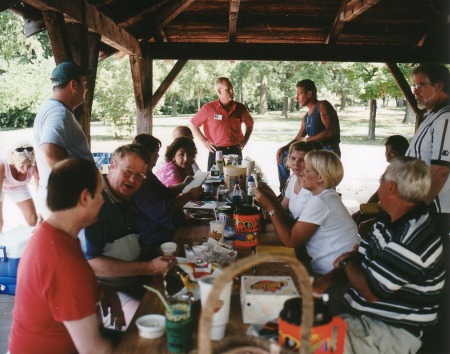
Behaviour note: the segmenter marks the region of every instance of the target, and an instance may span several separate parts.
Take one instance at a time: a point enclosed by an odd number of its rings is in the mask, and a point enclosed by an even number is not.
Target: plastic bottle
[[[247,204],[249,205],[253,205],[254,197],[254,191],[255,183],[254,179],[251,175],[248,177],[247,184]]]
[[[220,202],[226,202],[226,195],[228,191],[226,187],[223,183],[221,183],[218,188],[217,191],[217,201]]]
[[[224,173],[223,169],[224,165],[223,156],[223,152],[221,151],[216,151],[216,166],[218,167],[219,171],[219,175],[223,175]]]
[[[220,172],[219,169],[215,163],[211,168],[210,172],[210,176],[213,178],[216,178],[220,176]]]
[[[238,206],[242,205],[243,198],[242,197],[242,192],[240,188],[239,183],[236,181],[232,195],[232,201],[233,205]]]

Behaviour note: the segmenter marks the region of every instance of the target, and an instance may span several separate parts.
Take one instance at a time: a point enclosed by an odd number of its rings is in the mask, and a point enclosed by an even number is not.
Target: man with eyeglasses
[[[80,66],[70,61],[58,64],[51,74],[53,89],[52,96],[42,104],[34,122],[34,145],[36,152],[36,160],[40,176],[36,205],[41,218],[46,219],[50,213],[46,205],[47,186],[48,178],[53,167],[57,162],[70,157],[77,157],[93,161],[92,155],[86,137],[74,115],[74,110],[84,102],[86,91],[86,76],[90,75],[89,71],[82,70]]]
[[[450,172],[450,100],[449,96],[450,84],[450,72],[446,66],[435,63],[424,63],[413,69],[411,76],[413,81],[413,92],[419,107],[427,109],[424,119],[411,141],[406,155],[419,158],[427,163],[430,167],[432,181],[430,190],[425,201],[429,208],[433,220],[437,226],[440,234],[443,238],[447,275],[450,274],[450,181],[448,177]],[[450,328],[450,301],[449,278],[447,278],[444,294],[442,298],[441,311],[437,331],[442,331],[441,336],[446,336]],[[450,345],[447,339],[441,352],[450,353]]]
[[[112,157],[108,174],[104,178],[104,187],[103,195],[104,203],[100,211],[96,222],[79,233],[79,238],[86,258],[93,269],[99,281],[107,284],[119,292],[119,296],[122,304],[126,322],[129,323],[139,304],[139,299],[142,295],[142,280],[138,277],[166,273],[175,262],[174,257],[159,257],[149,262],[139,262],[140,248],[138,241],[138,231],[133,221],[130,199],[132,195],[138,191],[146,177],[147,162],[150,158],[148,150],[139,144],[130,144],[119,147],[115,150]]]

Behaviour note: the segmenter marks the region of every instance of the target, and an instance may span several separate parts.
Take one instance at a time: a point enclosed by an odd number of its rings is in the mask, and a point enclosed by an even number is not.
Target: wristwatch
[[[268,212],[269,217],[270,216],[273,216],[277,211],[278,210],[274,209]]]
[[[338,264],[338,268],[344,270],[347,264],[351,261],[351,257],[349,257],[342,259]]]

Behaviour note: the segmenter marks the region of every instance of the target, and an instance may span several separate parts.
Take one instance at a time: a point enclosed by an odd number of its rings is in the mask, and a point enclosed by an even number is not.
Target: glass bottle
[[[219,169],[215,163],[211,168],[210,172],[210,176],[213,178],[216,178],[220,176],[220,172]]]
[[[228,191],[226,187],[223,183],[221,183],[218,188],[217,191],[217,201],[220,202],[226,202],[226,195]]]

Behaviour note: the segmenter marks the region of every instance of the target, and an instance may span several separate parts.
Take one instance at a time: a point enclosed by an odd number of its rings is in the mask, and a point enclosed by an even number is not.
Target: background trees
[[[215,78],[225,76],[230,78],[235,87],[235,99],[247,105],[250,111],[264,115],[268,111],[280,111],[281,117],[289,118],[289,114],[296,109],[295,92],[296,81],[307,78],[314,80],[318,89],[318,99],[327,99],[339,110],[344,110],[349,105],[362,105],[371,107],[369,137],[374,138],[375,134],[376,108],[388,104],[403,108],[403,97],[385,65],[377,63],[286,62],[236,61],[189,61],[154,110],[154,114],[171,116],[195,114],[204,103],[216,99],[213,84]],[[49,75],[54,65],[46,32],[28,38],[24,38],[22,19],[8,12],[0,12],[0,126],[13,128],[31,126],[39,104],[51,94]],[[128,58],[111,57],[99,63],[92,115],[92,119],[100,120],[109,125],[114,136],[119,137],[132,131],[135,123],[135,106]],[[173,66],[175,61],[161,61],[154,61],[154,91]],[[403,64],[399,67],[408,78],[410,66]]]

